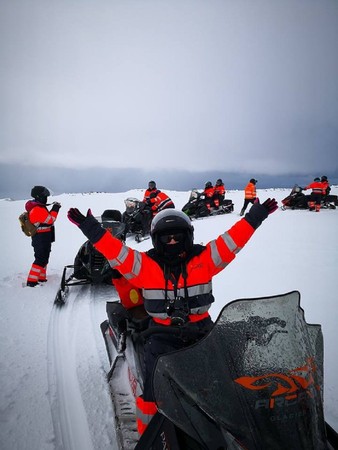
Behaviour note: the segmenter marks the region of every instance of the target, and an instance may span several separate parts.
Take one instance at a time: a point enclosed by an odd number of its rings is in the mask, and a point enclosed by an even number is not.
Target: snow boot
[[[32,282],[34,286],[38,284],[38,282],[41,277],[41,271],[45,270],[44,269],[43,267],[33,263],[31,267],[30,271],[28,275],[27,282],[27,286],[31,286],[32,288]]]
[[[46,266],[42,268],[40,272],[39,279],[39,283],[47,282],[46,274],[46,270],[47,266]]]

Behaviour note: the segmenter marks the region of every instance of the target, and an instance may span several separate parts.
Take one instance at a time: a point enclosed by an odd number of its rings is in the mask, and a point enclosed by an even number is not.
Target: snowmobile
[[[303,192],[304,189],[296,184],[295,184],[290,193],[287,197],[282,200],[282,205],[281,209],[285,210],[289,208],[293,210],[296,209],[308,209],[308,203],[310,200],[310,195],[305,195]],[[338,206],[338,197],[334,195],[328,195],[323,197],[321,204],[321,208],[328,209],[336,209],[336,206]]]
[[[150,225],[152,216],[151,211],[147,208],[145,203],[136,198],[132,197],[129,197],[124,201],[126,208],[122,215],[122,221],[126,227],[125,236],[135,234],[135,242],[140,242],[145,239],[149,237]]]
[[[103,255],[95,249],[88,239],[80,248],[75,258],[73,265],[68,265],[64,267],[59,288],[55,298],[55,304],[60,306],[64,304],[68,293],[70,286],[89,284],[100,284],[104,283],[111,284],[113,270],[109,263]],[[120,211],[116,210],[105,210],[101,216],[97,218],[101,223],[104,228],[111,232],[114,236],[123,241],[125,238],[125,225],[122,221],[122,216]]]
[[[192,219],[207,217],[217,215],[230,213],[234,211],[234,205],[231,199],[223,199],[219,207],[220,208],[212,207],[210,211],[206,204],[205,194],[197,189],[192,189],[189,199],[188,203],[183,206],[182,211],[186,214]]]
[[[323,406],[323,341],[321,325],[306,324],[298,290],[272,297],[234,300],[223,308],[209,333],[204,336],[195,336],[196,342],[188,347],[160,356],[157,360],[153,375],[153,390],[158,410],[139,440],[136,428],[135,397],[143,393],[143,340],[156,333],[171,333],[189,336],[190,331],[183,326],[148,326],[150,320],[142,306],[127,310],[118,302],[107,302],[107,320],[100,324],[110,364],[110,370],[107,376],[114,406],[117,434],[120,449],[151,450],[165,449],[192,450],[255,450],[259,449],[290,450],[332,450],[338,448],[338,434],[324,419]]]

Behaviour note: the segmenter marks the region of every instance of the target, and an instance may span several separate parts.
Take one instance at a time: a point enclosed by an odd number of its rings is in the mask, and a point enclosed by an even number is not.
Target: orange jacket
[[[146,311],[158,322],[167,325],[171,322],[166,310],[167,300],[173,299],[179,296],[185,298],[185,287],[186,289],[190,311],[189,317],[190,321],[199,321],[208,316],[208,310],[214,299],[212,292],[212,278],[226,267],[235,258],[237,253],[242,249],[254,233],[254,229],[245,219],[241,219],[231,228],[216,239],[211,241],[205,246],[194,246],[192,257],[187,259],[186,268],[187,274],[186,287],[181,273],[176,288],[170,279],[166,281],[163,269],[151,256],[151,252],[140,252],[125,245],[118,239],[114,237],[108,231],[94,244],[95,248],[107,258],[112,268],[116,269],[129,281],[135,286],[141,288]]]
[[[205,194],[206,198],[212,198],[214,194],[214,187],[212,187],[204,189],[203,193]]]
[[[28,211],[29,219],[34,225],[38,227],[37,229],[37,233],[50,232],[53,225],[58,216],[58,212],[53,210],[53,207],[50,212],[46,206],[41,204],[34,201],[28,201],[26,204],[26,210]]]
[[[151,208],[153,214],[157,214],[160,211],[167,208],[174,208],[174,204],[173,202],[168,195],[163,192],[159,190],[155,191],[152,191],[156,193],[156,196],[151,196],[148,201],[150,202]]]
[[[218,194],[222,196],[224,196],[226,191],[225,188],[224,184],[220,184],[222,185],[215,185],[214,188],[214,194]]]
[[[144,194],[143,201],[144,202],[145,202],[150,199],[150,195],[153,193],[155,193],[159,191],[155,188],[156,189],[147,189]]]
[[[304,188],[305,189],[303,190],[312,189],[312,193],[315,194],[325,195],[327,186],[326,184],[320,181],[314,181]]]
[[[245,188],[244,193],[245,199],[255,199],[257,196],[256,191],[256,187],[254,183],[249,182]]]
[[[121,277],[113,277],[112,282],[118,294],[122,304],[126,309],[130,309],[143,304],[142,294],[140,289],[134,286],[127,281],[124,277],[120,276]]]

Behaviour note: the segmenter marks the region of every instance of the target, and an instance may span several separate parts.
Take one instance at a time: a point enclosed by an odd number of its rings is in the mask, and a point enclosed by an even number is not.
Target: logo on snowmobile
[[[317,369],[313,357],[307,359],[307,362],[302,366],[291,370],[286,373],[270,373],[259,376],[245,376],[237,378],[234,381],[247,389],[254,390],[273,390],[268,399],[261,399],[256,401],[255,405],[255,409],[261,408],[272,409],[279,406],[284,406],[305,397],[314,398],[314,391],[320,391],[320,386],[314,381],[314,374]]]

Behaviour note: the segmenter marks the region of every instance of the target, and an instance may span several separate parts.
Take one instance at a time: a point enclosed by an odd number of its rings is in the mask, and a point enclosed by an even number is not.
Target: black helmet
[[[205,189],[212,187],[213,187],[211,181],[209,181],[205,183]]]
[[[34,186],[31,191],[31,196],[37,201],[41,203],[46,204],[47,202],[47,198],[50,194],[49,190],[46,187],[42,186]]]
[[[222,179],[217,179],[216,184],[218,186],[222,185],[223,183]]]
[[[328,177],[326,176],[322,176],[321,179],[322,182],[327,181],[328,181]]]
[[[148,189],[151,190],[152,190],[156,189],[156,185],[155,181],[149,181],[148,185]]]
[[[168,249],[159,237],[174,234],[179,233],[183,234],[183,240],[171,247],[174,251],[175,255],[182,253],[184,251],[189,251],[192,249],[194,236],[193,233],[194,229],[188,216],[181,211],[170,208],[160,211],[152,220],[150,233],[151,235],[153,246],[158,253],[162,255],[169,255]],[[172,252],[170,256],[174,256]]]
[[[314,182],[320,182],[321,181],[319,177],[315,177],[317,178],[314,178]]]
[[[253,178],[251,180],[250,178],[250,183],[256,184],[257,182],[257,180]]]

